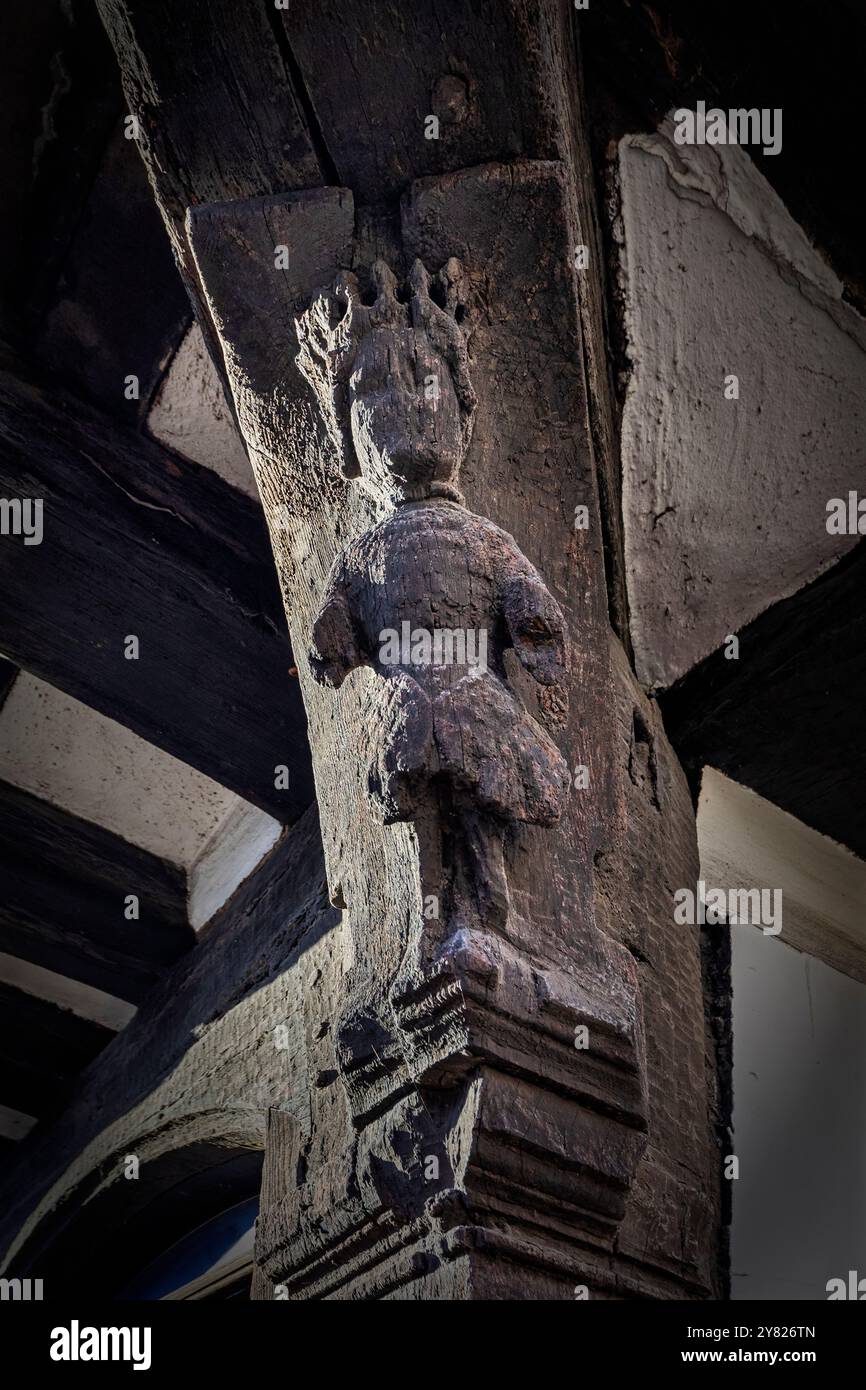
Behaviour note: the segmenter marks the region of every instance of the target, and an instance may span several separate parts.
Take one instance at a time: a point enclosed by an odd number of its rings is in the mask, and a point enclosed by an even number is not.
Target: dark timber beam
[[[131,1189],[146,1190],[152,1180],[163,1201],[179,1181],[170,1126],[160,1121],[154,1138],[148,1113],[162,1108],[194,1111],[194,1121],[182,1129],[186,1145],[194,1144],[199,1154],[213,1134],[214,1115],[196,1098],[212,1096],[211,1104],[232,1110],[233,1063],[255,1050],[256,1089],[271,1105],[286,1097],[287,1053],[267,1043],[258,1050],[256,1038],[278,1022],[302,1044],[303,1008],[295,1010],[283,988],[272,1017],[260,1014],[260,1002],[291,963],[337,927],[339,916],[326,902],[321,839],[315,810],[312,806],[212,919],[198,948],[178,960],[168,973],[164,986],[153,992],[83,1079],[74,1109],[28,1137],[0,1191],[0,1251],[6,1248],[24,1214],[56,1183],[76,1182],[75,1158],[108,1127],[121,1127],[124,1151],[144,1154],[140,1183],[121,1181],[117,1189],[106,1189],[112,1217],[104,1227],[106,1241],[140,1198]],[[231,1055],[190,1046],[191,1039],[240,1006],[249,1009],[249,1032],[239,1031]],[[48,1222],[49,1233],[38,1231],[24,1259],[39,1268],[52,1257],[52,1227],[75,1218],[75,1202],[59,1202]],[[81,1260],[93,1249],[94,1231],[84,1218],[84,1233],[61,1288],[80,1287]],[[233,1092],[241,1101],[250,1128],[255,1128],[257,1100],[250,1101],[249,1072],[245,1083]],[[221,1134],[223,1158],[231,1157]]]
[[[23,1113],[40,1117],[62,1104],[75,1077],[116,1036],[110,1029],[5,984],[0,986],[0,1103]]]
[[[579,285],[593,441],[603,507],[602,523],[612,625],[629,645],[612,391],[605,354],[601,246],[574,41],[581,29],[569,0],[549,5],[539,21],[527,0],[489,0],[469,6],[462,0],[412,5],[404,11],[382,0],[317,0],[316,5],[255,6],[240,26],[230,0],[96,0],[117,55],[129,110],[140,118],[140,146],[180,269],[215,364],[225,379],[222,355],[183,227],[187,207],[339,184],[351,190],[357,203],[380,209],[384,200],[399,198],[413,179],[521,156],[564,159],[574,174],[574,220],[591,255]],[[436,138],[427,137],[430,116],[439,120]]]
[[[109,832],[0,781],[0,877],[4,886],[0,908],[0,950],[137,1004],[159,978],[165,968],[193,945],[196,938],[186,919],[186,885],[184,872]],[[132,894],[139,899],[137,920],[125,917],[125,899]]]
[[[118,126],[122,111],[122,92],[110,62],[110,51],[90,0],[72,0],[70,4],[34,6],[18,4],[4,6],[0,23],[0,84],[3,90],[5,131],[0,158],[0,168],[6,212],[0,232],[0,294],[32,329],[48,308],[111,133]]]
[[[18,668],[12,663],[1,657],[0,658],[0,710],[2,710],[4,704],[18,675]]]
[[[294,820],[313,796],[303,707],[290,668],[294,665],[265,529],[258,506],[210,472],[120,428],[56,389],[40,389],[0,367],[0,497],[44,500],[42,543],[26,545],[22,536],[0,537],[0,583],[5,601],[0,612],[0,649],[14,662],[126,726],[284,821]],[[138,637],[139,659],[125,659],[125,641],[129,635]],[[276,789],[275,767],[289,767],[289,788]]]
[[[807,587],[769,609],[739,633],[739,660],[726,660],[722,651],[714,653],[669,690],[660,700],[667,731],[679,754],[694,773],[708,763],[866,859],[866,813],[862,793],[866,772],[866,745],[862,732],[862,713],[866,699],[866,621],[862,602],[866,579],[866,543],[861,543],[844,559]]]
[[[97,6],[119,61],[128,110],[139,119],[139,146],[153,182],[178,266],[217,368],[222,371],[221,355],[184,232],[187,208],[203,202],[245,198],[280,188],[313,187],[327,180],[321,170],[303,106],[290,82],[272,3],[245,5],[241,16],[234,0],[187,0],[181,7],[173,0],[97,0]],[[246,95],[258,86],[269,94],[265,101],[250,102]]]
[[[154,206],[145,171],[133,143],[125,138],[119,118],[63,263],[63,267],[33,345],[53,376],[125,425],[141,428],[164,374],[166,363],[178,346],[190,322],[188,298],[178,276],[159,213]],[[139,398],[129,399],[124,389],[125,376],[131,372],[139,378]],[[82,322],[96,325],[82,346]],[[136,276],[130,276],[130,265],[136,266]]]

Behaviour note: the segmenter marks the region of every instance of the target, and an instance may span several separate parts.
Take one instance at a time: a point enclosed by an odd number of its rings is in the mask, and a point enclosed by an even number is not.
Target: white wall
[[[855,1269],[866,1277],[866,986],[750,926],[733,928],[734,1151],[740,1160],[740,1177],[733,1183],[732,1298],[826,1300],[826,1281]]]
[[[731,1295],[736,1300],[826,1300],[826,1283],[856,1270],[866,1278],[866,865],[851,853],[712,768],[704,768],[697,822],[702,877],[710,888],[767,888],[782,892],[781,935],[770,934],[753,925],[732,926],[733,1060],[733,1153],[739,1161],[739,1176],[732,1181]]]
[[[854,490],[866,496],[866,323],[842,297],[842,284],[814,249],[742,147],[675,145],[668,120],[657,134],[626,136],[619,146],[621,279],[630,370],[622,423],[623,504],[631,625],[638,675],[648,685],[666,686],[776,601],[798,590],[856,543],[858,536],[828,536],[826,502]],[[725,399],[724,382],[730,374],[739,378],[739,400]]]

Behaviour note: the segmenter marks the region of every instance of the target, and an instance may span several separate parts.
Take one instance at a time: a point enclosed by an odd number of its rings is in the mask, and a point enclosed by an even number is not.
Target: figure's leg
[[[413,819],[423,803],[430,777],[433,736],[432,712],[429,698],[417,683],[403,672],[382,682],[377,692],[378,718],[375,722],[377,737],[369,759],[368,790],[373,806],[386,823]]]
[[[454,809],[458,821],[457,832],[452,838],[453,852],[453,871],[449,928],[453,931],[462,927],[503,932],[507,923],[509,908],[508,890],[503,851],[505,828],[502,823],[473,809]]]

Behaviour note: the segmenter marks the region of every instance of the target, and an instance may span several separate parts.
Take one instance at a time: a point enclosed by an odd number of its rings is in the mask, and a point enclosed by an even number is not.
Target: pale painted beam
[[[37,1122],[36,1117],[0,1104],[0,1138],[18,1143],[27,1135]]]
[[[779,940],[861,981],[866,981],[866,862],[751,791],[709,767],[704,770],[698,813],[698,831],[702,877],[708,887],[781,889],[783,917]],[[749,923],[735,929],[745,932],[757,929]]]
[[[0,952],[0,981],[36,998],[43,1000],[116,1032],[124,1028],[136,1012],[135,1006],[113,995],[17,957]]]

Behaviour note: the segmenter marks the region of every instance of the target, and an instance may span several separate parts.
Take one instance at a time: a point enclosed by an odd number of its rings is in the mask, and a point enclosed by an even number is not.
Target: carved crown
[[[355,273],[342,272],[331,290],[322,290],[296,322],[300,350],[296,359],[299,369],[313,389],[345,477],[358,477],[360,470],[349,428],[349,383],[357,354],[365,336],[378,329],[409,329],[425,334],[432,349],[444,362],[450,373],[460,410],[463,453],[469,445],[477,399],[470,380],[467,344],[459,322],[468,300],[468,286],[463,266],[453,257],[432,277],[421,261],[416,259],[403,286],[384,260],[376,260],[370,269],[375,298],[365,305]]]

